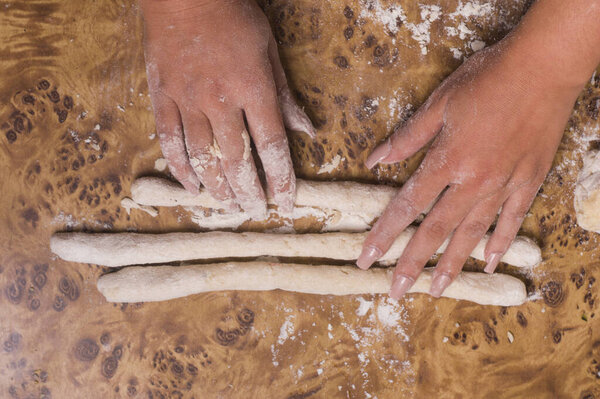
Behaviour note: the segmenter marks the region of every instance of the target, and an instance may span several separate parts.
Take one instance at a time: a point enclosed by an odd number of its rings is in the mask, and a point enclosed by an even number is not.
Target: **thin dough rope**
[[[203,233],[177,233],[155,234],[125,233],[57,233],[50,240],[51,251],[65,260],[83,263],[90,263],[114,267],[135,264],[151,264],[190,260],[258,257],[263,256],[270,256],[294,258],[322,258],[351,261],[356,260],[359,255],[367,233],[278,234],[249,232],[243,233],[221,232],[216,231]],[[541,252],[539,247],[528,238],[518,236],[501,260],[518,267],[530,268],[541,262]],[[399,258],[417,228],[410,227],[400,234],[390,249],[380,260],[382,264],[392,264]],[[470,256],[484,261],[484,250],[490,235],[486,235],[477,245]],[[443,253],[448,243],[448,240],[438,249],[438,253]]]

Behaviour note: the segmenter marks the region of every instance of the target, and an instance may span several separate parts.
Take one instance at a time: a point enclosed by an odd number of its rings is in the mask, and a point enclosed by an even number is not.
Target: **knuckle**
[[[502,226],[496,227],[493,233],[492,240],[494,242],[502,244],[501,246],[508,246],[515,238],[518,231],[519,224],[514,224],[508,225],[506,224]]]
[[[260,147],[260,149],[269,150],[274,152],[281,153],[289,152],[289,148],[284,130],[282,129],[260,129],[256,137],[255,143],[257,147]]]
[[[521,209],[508,209],[505,211],[506,213],[504,216],[508,222],[512,225],[516,225],[518,229],[518,227],[521,223],[524,218],[526,211],[527,210]]]
[[[536,177],[535,173],[523,173],[519,172],[514,175],[507,184],[507,186],[510,190],[515,191],[522,187],[526,186],[532,183]]]
[[[486,233],[487,229],[487,225],[480,221],[472,221],[474,222],[467,223],[464,229],[465,236],[471,239],[478,239]]]
[[[463,266],[460,261],[453,260],[446,263],[437,267],[433,277],[434,278],[441,275],[444,275],[449,277],[451,281],[455,280]]]
[[[245,154],[246,150],[243,144],[232,143],[228,143],[221,146],[222,159],[225,164],[237,167],[241,167],[246,164],[249,163],[250,159],[246,159]]]
[[[416,217],[421,211],[416,205],[416,204],[412,198],[407,197],[403,195],[398,195],[393,203],[393,213],[396,214],[403,215],[412,216]]]
[[[404,275],[416,280],[423,268],[428,259],[421,259],[410,254],[403,254],[401,258],[398,261],[395,275]]]
[[[505,173],[485,173],[483,178],[475,179],[474,183],[481,193],[485,196],[495,193],[501,190],[509,184],[510,179],[510,175]]]
[[[438,240],[446,238],[448,234],[448,225],[445,221],[441,220],[437,220],[424,224],[426,225],[421,227],[425,230],[423,232],[426,237],[432,240]]]
[[[385,243],[392,243],[396,238],[396,233],[387,225],[386,225],[385,221],[381,221],[383,222],[377,226],[377,229],[374,229],[373,234],[369,236],[370,239],[367,244],[376,247],[380,250],[387,245]]]

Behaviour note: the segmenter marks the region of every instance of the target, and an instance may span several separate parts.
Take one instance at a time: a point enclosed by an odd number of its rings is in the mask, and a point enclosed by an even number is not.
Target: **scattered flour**
[[[296,317],[293,315],[288,315],[285,320],[280,329],[280,334],[277,341],[278,344],[281,345],[289,338],[293,340],[296,338],[293,336],[294,332],[294,325],[293,321]]]
[[[335,156],[330,162],[323,164],[317,172],[317,174],[330,173],[336,170],[343,159],[339,154],[336,154]]]
[[[362,316],[366,315],[367,312],[372,309],[373,305],[373,301],[370,301],[366,300],[362,297],[358,297],[357,299],[359,302],[359,306],[356,312],[357,315],[362,317]]]
[[[71,229],[79,228],[85,225],[97,227],[108,230],[113,230],[113,225],[109,223],[98,221],[100,220],[92,220],[86,217],[79,217],[76,219],[73,215],[65,213],[61,211],[52,219],[51,224],[54,225],[58,225],[64,228]]]
[[[426,55],[428,53],[427,46],[430,42],[430,30],[431,24],[439,19],[441,15],[441,8],[436,5],[419,5],[421,10],[420,15],[422,22],[417,24],[413,23],[406,23],[406,27],[411,31],[412,38],[418,42],[421,50],[422,55]]]
[[[359,17],[369,19],[373,17],[380,23],[385,26],[390,34],[394,35],[399,32],[399,27],[406,22],[407,17],[401,6],[398,4],[393,4],[386,8],[377,0],[363,0],[361,3],[361,12]]]
[[[472,29],[467,26],[467,23],[476,20],[485,23],[489,22],[494,12],[494,7],[490,2],[470,1],[465,2],[460,1],[455,11],[448,15],[448,20],[459,23],[455,26],[446,26],[445,29],[447,35],[451,37],[457,37],[464,42],[462,49],[454,47],[449,49],[455,59],[463,59],[465,55],[482,49],[487,45]]]

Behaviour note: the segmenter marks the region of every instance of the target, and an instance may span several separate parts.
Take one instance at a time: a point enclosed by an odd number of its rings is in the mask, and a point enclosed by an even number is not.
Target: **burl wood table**
[[[22,0],[0,2],[0,398],[587,398],[600,398],[600,340],[598,236],[577,227],[572,204],[573,185],[585,150],[599,138],[600,74],[593,77],[576,104],[551,171],[521,230],[542,245],[544,263],[526,276],[502,264],[500,271],[521,276],[537,299],[517,308],[482,307],[466,302],[415,295],[396,304],[382,296],[322,297],[283,292],[224,292],[199,295],[162,303],[108,304],[95,288],[96,279],[107,270],[94,265],[65,263],[52,255],[47,244],[53,231],[198,231],[186,210],[162,208],[156,218],[134,209],[130,216],[119,205],[136,176],[157,173],[153,164],[161,155],[155,132],[141,49],[142,27],[139,8],[133,0],[62,1]],[[418,1],[400,0],[392,11],[385,0],[272,0],[263,5],[273,27],[293,91],[318,128],[320,137],[314,141],[299,133],[289,133],[298,177],[317,179],[351,179],[400,185],[420,163],[422,153],[397,166],[367,171],[362,164],[370,150],[425,101],[429,93],[473,51],[502,38],[525,12],[528,1],[458,2],[454,0],[427,1],[439,6],[440,16]],[[483,264],[472,261],[465,267],[480,271]],[[313,231],[319,226],[308,224],[302,230]],[[266,226],[242,225],[241,230]]]

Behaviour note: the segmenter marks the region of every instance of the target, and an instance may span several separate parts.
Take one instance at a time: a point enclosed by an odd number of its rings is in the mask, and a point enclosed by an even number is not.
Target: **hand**
[[[290,129],[304,131],[314,136],[314,130],[306,114],[296,105],[288,88],[285,75],[278,56],[276,44],[265,16],[253,0],[212,1],[208,0],[141,0],[145,23],[145,53],[148,81],[161,147],[173,175],[191,192],[197,192],[201,182],[215,198],[223,202],[231,209],[237,209],[236,202],[256,219],[264,219],[266,215],[266,199],[251,152],[251,138],[264,168],[269,193],[282,213],[290,212],[293,208],[295,192],[295,178],[283,121]]]
[[[433,276],[430,294],[438,298],[460,271],[466,259],[494,221],[501,208],[495,230],[485,249],[486,272],[492,273],[519,230],[521,223],[550,167],[575,100],[583,85],[569,85],[552,75],[526,67],[530,53],[512,45],[518,41],[511,37],[472,56],[436,89],[425,104],[399,129],[369,156],[366,163],[370,169],[378,163],[386,164],[400,162],[431,142],[431,146],[420,166],[391,202],[368,236],[357,264],[364,270],[385,253],[401,231],[432,203],[436,202],[409,243],[396,266],[390,295],[398,299],[411,287],[427,262],[446,239],[450,237],[450,243],[438,263]]]

